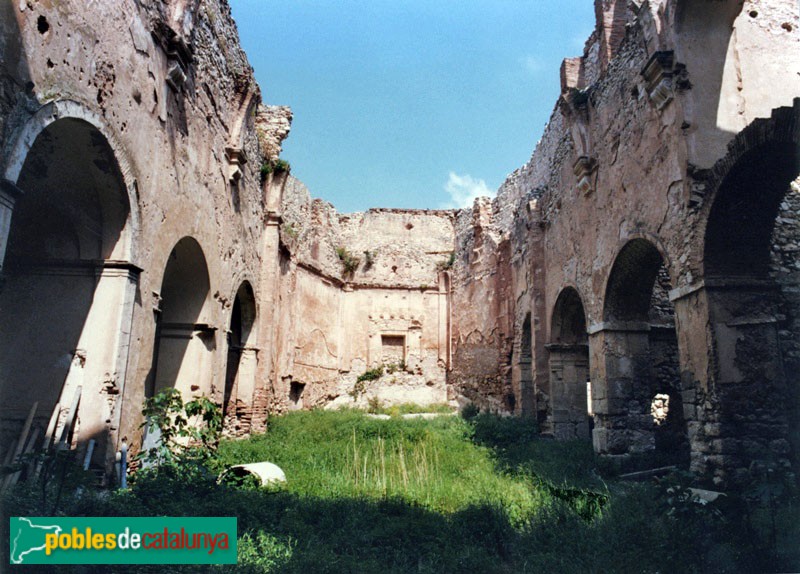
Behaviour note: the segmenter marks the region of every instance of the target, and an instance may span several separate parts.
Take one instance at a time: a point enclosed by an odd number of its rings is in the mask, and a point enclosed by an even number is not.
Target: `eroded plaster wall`
[[[60,401],[64,420],[78,386],[83,387],[78,411],[76,441],[99,440],[94,462],[100,467],[108,465],[122,440],[138,449],[142,402],[159,377],[159,385],[177,384],[186,397],[201,393],[223,402],[231,313],[237,291],[245,281],[258,288],[261,271],[264,209],[259,170],[264,154],[255,129],[255,111],[261,95],[238,37],[227,1],[169,2],[152,0],[113,2],[4,2],[2,8],[0,127],[2,131],[3,211],[4,238],[37,234],[37,220],[25,197],[34,198],[32,182],[57,177],[58,150],[41,152],[39,164],[26,160],[35,142],[51,141],[56,146],[70,145],[91,159],[99,172],[120,182],[111,196],[121,203],[122,226],[107,252],[70,261],[75,255],[50,251],[35,270],[24,249],[10,251],[16,270],[5,269],[1,306],[3,335],[27,346],[35,358],[37,349],[64,357],[64,367],[36,383],[48,390],[33,398],[19,390],[28,384],[6,370],[0,383],[6,444],[15,438],[34,398],[41,402],[34,422],[44,430],[55,404]],[[38,291],[56,311],[50,316],[75,327],[76,336],[65,342],[46,333],[46,321],[29,320],[24,332],[12,332],[26,281],[50,286],[50,291]],[[78,279],[58,271],[68,264],[82,268],[91,286],[88,310],[74,320],[58,314],[63,306],[78,309],[59,294],[59,282],[73,284]],[[176,259],[195,258],[203,272],[200,280],[176,270],[175,286],[164,293],[165,272]],[[77,138],[66,145],[49,135],[70,125],[85,126],[90,142]],[[89,228],[102,235],[113,219],[106,203]],[[188,316],[178,310],[185,301],[200,297]],[[112,185],[99,182],[96,188],[102,199]],[[79,229],[85,222],[65,205]],[[183,251],[175,247],[185,238],[193,247]],[[96,156],[104,145],[109,149],[109,159]],[[59,205],[58,189],[52,190],[53,205]],[[159,317],[169,317],[168,324],[159,326]]]
[[[281,318],[292,327],[279,336],[274,386],[273,410],[316,407],[365,406],[370,398],[386,405],[408,403],[430,404],[447,402],[446,373],[449,363],[450,296],[448,272],[454,247],[454,212],[389,209],[373,209],[364,213],[340,214],[328,203],[312,198],[301,182],[289,176],[278,191],[282,194],[280,236],[283,257],[279,284]],[[362,378],[369,371],[374,378]]]

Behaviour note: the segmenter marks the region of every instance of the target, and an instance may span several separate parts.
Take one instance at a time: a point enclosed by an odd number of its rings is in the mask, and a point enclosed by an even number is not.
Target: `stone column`
[[[654,439],[649,408],[649,325],[645,323],[629,322],[606,322],[589,328],[590,342],[590,356],[593,408],[595,415],[595,427],[592,432],[594,449],[599,454],[621,456],[654,449]]]
[[[438,358],[448,371],[451,367],[451,306],[450,308],[451,296],[450,289],[451,281],[450,274],[446,271],[441,271],[438,277]]]
[[[258,313],[256,322],[258,347],[262,350],[258,355],[252,400],[252,415],[251,430],[255,432],[262,431],[266,428],[272,383],[276,374],[276,325],[279,319],[277,311],[280,285],[280,227],[282,219],[278,211],[280,204],[281,187],[285,184],[285,176],[279,181],[273,181],[274,174],[270,174],[264,187],[266,211],[264,218],[264,225],[261,248],[261,263],[258,292]]]
[[[553,433],[556,439],[566,440],[578,438],[590,439],[589,415],[587,411],[586,384],[589,378],[588,346],[584,344],[566,345],[548,344],[547,348],[550,355],[550,373]]]
[[[702,452],[708,466],[702,470],[721,486],[740,486],[746,483],[752,463],[774,465],[790,468],[791,450],[788,418],[796,415],[798,408],[790,403],[792,398],[783,365],[778,329],[780,293],[777,285],[767,281],[728,279],[706,279],[703,289],[708,305],[708,326],[712,347],[711,392],[706,398],[702,416],[703,424],[693,442],[693,449]]]
[[[530,271],[531,282],[530,287],[531,339],[531,364],[533,388],[528,391],[521,389],[520,409],[523,416],[536,416],[540,426],[540,430],[552,432],[546,419],[551,388],[549,379],[548,354],[546,349],[547,337],[546,319],[547,315],[547,304],[545,296],[546,275],[545,256],[545,236],[544,227],[537,224],[531,224],[529,235]],[[538,211],[537,203],[535,199],[529,203],[527,209],[530,218]]]

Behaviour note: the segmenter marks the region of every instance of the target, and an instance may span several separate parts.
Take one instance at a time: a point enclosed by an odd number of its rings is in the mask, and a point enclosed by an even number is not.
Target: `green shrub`
[[[282,159],[275,160],[265,161],[261,164],[260,171],[261,183],[263,185],[267,178],[272,173],[291,173],[291,168],[290,163]]]
[[[223,419],[220,407],[203,395],[185,403],[179,390],[169,387],[146,399],[142,413],[145,419],[141,426],[150,432],[158,431],[160,437],[156,445],[137,454],[136,459],[141,462],[144,468],[134,478],[139,481],[148,478],[149,474],[167,473],[167,479],[174,475],[180,480],[198,479],[203,481],[208,479],[207,464],[213,459],[221,437]]]
[[[341,246],[336,248],[336,254],[342,265],[342,272],[345,277],[353,275],[357,269],[360,263],[360,259],[354,256],[344,247]]]
[[[366,370],[363,374],[359,375],[350,394],[355,400],[366,391],[366,383],[367,382],[379,379],[384,373],[384,366],[380,366],[375,368]]]

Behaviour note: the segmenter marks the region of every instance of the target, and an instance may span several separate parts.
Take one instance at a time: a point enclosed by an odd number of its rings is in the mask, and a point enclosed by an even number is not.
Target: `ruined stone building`
[[[560,98],[530,161],[508,177],[494,200],[478,199],[472,209],[447,211],[380,209],[345,215],[311,195],[278,161],[282,140],[289,134],[291,111],[263,103],[225,0],[125,0],[114,2],[7,0],[0,4],[0,409],[3,458],[25,446],[14,443],[26,425],[30,444],[69,431],[78,450],[94,439],[93,467],[108,471],[122,442],[139,448],[142,401],[164,387],[211,396],[224,408],[228,433],[239,435],[265,429],[269,414],[300,408],[365,405],[367,401],[474,404],[491,411],[536,417],[542,432],[558,438],[591,440],[597,453],[622,460],[655,450],[721,486],[736,485],[760,459],[796,468],[800,437],[800,219],[800,18],[795,0],[595,0],[596,26],[581,56],[563,61]]]

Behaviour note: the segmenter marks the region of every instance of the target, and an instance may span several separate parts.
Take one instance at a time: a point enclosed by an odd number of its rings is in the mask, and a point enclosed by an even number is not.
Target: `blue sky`
[[[290,105],[294,113],[293,127],[281,156],[292,164],[292,173],[308,185],[313,196],[332,202],[340,212],[362,211],[370,207],[436,208],[465,206],[475,194],[493,194],[508,174],[528,160],[555,105],[559,90],[559,68],[562,58],[579,55],[594,25],[593,5],[587,0],[462,0],[390,1],[230,0],[241,38],[267,104]]]

